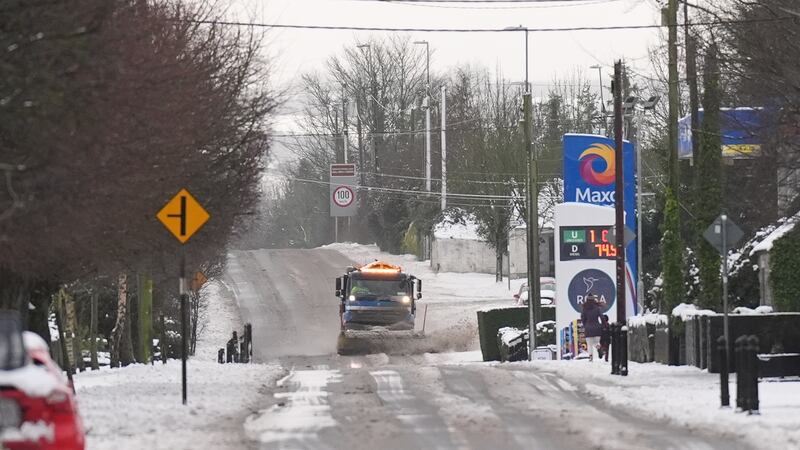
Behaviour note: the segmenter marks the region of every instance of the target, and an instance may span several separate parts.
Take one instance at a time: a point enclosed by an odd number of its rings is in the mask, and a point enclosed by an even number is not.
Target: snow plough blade
[[[424,333],[416,331],[393,331],[385,330],[348,330],[340,333],[337,342],[337,354],[342,355],[362,355],[382,353],[400,355],[414,354],[435,351],[427,348]]]

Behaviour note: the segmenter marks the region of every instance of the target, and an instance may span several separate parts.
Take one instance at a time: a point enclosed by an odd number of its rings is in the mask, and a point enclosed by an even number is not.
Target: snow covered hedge
[[[775,241],[770,253],[770,277],[773,289],[773,301],[778,310],[783,312],[800,311],[800,227],[796,227],[779,239]]]

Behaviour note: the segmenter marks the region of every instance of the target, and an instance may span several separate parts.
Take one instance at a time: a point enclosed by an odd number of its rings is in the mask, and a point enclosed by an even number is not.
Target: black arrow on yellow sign
[[[190,193],[185,189],[183,189],[177,194],[158,212],[157,217],[166,228],[182,243],[186,243],[209,219],[210,215]]]

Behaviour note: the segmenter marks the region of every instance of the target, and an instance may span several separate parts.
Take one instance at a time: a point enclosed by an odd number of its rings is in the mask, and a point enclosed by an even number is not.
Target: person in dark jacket
[[[600,340],[602,333],[602,329],[601,320],[602,312],[597,300],[597,296],[593,294],[589,294],[586,299],[582,307],[581,320],[583,325],[587,346],[587,350],[589,353],[589,360],[592,361],[595,353],[596,353],[600,344]]]
[[[607,363],[608,357],[609,349],[611,341],[611,336],[609,319],[608,315],[604,314],[601,317],[601,323],[602,331],[600,340],[600,344],[602,356]]]

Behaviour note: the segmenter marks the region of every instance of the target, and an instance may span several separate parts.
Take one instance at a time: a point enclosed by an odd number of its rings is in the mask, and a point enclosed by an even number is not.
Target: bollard
[[[745,411],[745,389],[746,383],[744,380],[745,376],[744,375],[746,371],[745,365],[744,350],[745,336],[740,336],[735,341],[735,364],[737,375],[737,384],[736,411]]]
[[[230,363],[238,362],[238,357],[236,356],[237,350],[238,339],[236,331],[234,331],[233,336],[227,343],[227,362]]]
[[[248,362],[252,360],[252,325],[249,323],[245,323],[245,335],[247,351],[247,360]]]
[[[224,358],[225,354],[225,350],[224,348],[220,348],[218,351],[218,363],[223,364],[225,363]]]
[[[627,334],[628,330],[626,325],[621,325],[620,328],[619,338],[620,346],[620,356],[619,354],[620,365],[619,374],[622,376],[628,376],[628,365]]]
[[[239,363],[247,363],[248,361],[247,339],[246,334],[246,327],[240,340]]]
[[[748,383],[749,387],[748,406],[748,414],[759,414],[759,405],[758,384],[759,380],[758,375],[758,360],[757,356],[759,344],[758,336],[752,335],[747,338],[746,344],[748,363]]]
[[[611,354],[612,358],[611,369],[611,373],[616,375],[620,374],[620,359],[619,330],[619,325],[615,323],[610,325],[611,341]]]
[[[730,400],[729,389],[729,365],[727,355],[727,344],[724,336],[720,336],[717,341],[717,349],[720,361],[720,367],[721,407],[729,407]]]

